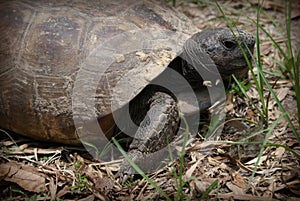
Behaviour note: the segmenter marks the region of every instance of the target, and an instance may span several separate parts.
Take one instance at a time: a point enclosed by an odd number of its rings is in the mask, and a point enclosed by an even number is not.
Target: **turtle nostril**
[[[234,48],[236,45],[236,43],[232,41],[223,41],[223,46],[224,44],[225,48],[230,49]]]

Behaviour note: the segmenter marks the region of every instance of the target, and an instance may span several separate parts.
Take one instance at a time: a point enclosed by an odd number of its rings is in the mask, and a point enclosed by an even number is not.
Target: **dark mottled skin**
[[[248,70],[244,55],[239,46],[241,46],[248,58],[253,51],[255,42],[254,36],[243,30],[234,28],[232,31],[228,28],[216,28],[214,29],[208,29],[203,31],[196,34],[192,37],[208,54],[212,59],[217,66],[220,73],[223,79],[227,79],[229,77],[234,73],[237,77],[241,77],[241,74],[245,74]]]

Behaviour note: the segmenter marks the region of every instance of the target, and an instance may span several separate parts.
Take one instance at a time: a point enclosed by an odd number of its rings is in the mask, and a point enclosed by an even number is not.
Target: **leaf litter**
[[[233,142],[262,142],[268,130],[264,130],[258,113],[245,97],[235,94],[229,94],[227,102],[227,118],[224,130],[217,142],[206,142],[200,135],[186,150],[183,167],[184,171],[182,177],[185,184],[182,189],[182,194],[191,200],[198,200],[217,179],[217,188],[213,188],[205,200],[256,200],[299,200],[300,194],[300,173],[299,162],[293,154],[282,147],[266,147],[263,151],[262,156],[258,158],[261,145],[253,144],[237,144]],[[164,199],[152,185],[142,178],[138,178],[122,186],[118,182],[116,174],[122,161],[118,160],[109,162],[95,161],[82,148],[37,142],[18,136],[13,135],[14,142],[1,134],[0,193],[1,200],[24,200],[28,198],[35,198],[35,200],[153,200],[160,200]],[[261,32],[260,37],[263,68],[274,74],[265,74],[283,105],[296,125],[297,119],[295,108],[296,104],[292,87],[291,80],[283,76],[279,79],[275,76],[279,71],[278,61],[283,61],[282,57],[265,34]],[[177,8],[188,16],[200,29],[227,26],[215,4],[198,4],[186,2],[179,2]],[[251,21],[256,19],[256,9],[257,1],[235,1],[219,1],[226,15],[248,31],[255,33],[255,24]],[[180,162],[177,160],[172,164],[148,176],[174,200],[178,189],[178,178],[173,176],[179,173]],[[272,131],[268,142],[288,146],[299,154],[300,150],[299,142],[288,127],[286,122],[283,118]],[[280,0],[275,1],[265,0],[263,6],[264,12],[273,18],[282,30],[285,30],[285,8]],[[283,48],[286,40],[265,14],[261,14],[262,25]],[[270,124],[276,120],[281,114],[275,100],[270,98],[268,107]],[[247,92],[252,101],[261,107],[257,89],[252,85]],[[299,3],[294,2],[292,16],[292,24],[299,24]],[[299,41],[299,26],[292,26],[293,48]],[[249,74],[249,83],[254,82]],[[254,175],[252,175],[257,163],[257,168]],[[264,90],[267,99],[268,91]],[[242,121],[238,118],[246,119],[248,121]]]

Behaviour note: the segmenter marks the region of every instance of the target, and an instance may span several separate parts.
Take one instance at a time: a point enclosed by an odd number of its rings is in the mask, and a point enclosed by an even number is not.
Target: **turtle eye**
[[[222,43],[226,49],[232,49],[236,46],[236,42],[227,40],[223,41],[222,42]]]

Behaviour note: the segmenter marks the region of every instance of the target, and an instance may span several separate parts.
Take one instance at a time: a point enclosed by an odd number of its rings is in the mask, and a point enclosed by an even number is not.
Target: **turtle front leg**
[[[131,160],[139,166],[143,166],[143,170],[145,167],[149,170],[151,169],[151,165],[155,160],[156,164],[159,159],[162,163],[162,158],[156,155],[150,153],[156,152],[167,146],[167,144],[171,142],[176,134],[179,124],[180,119],[179,116],[177,104],[173,97],[167,93],[161,92],[155,92],[148,100],[150,103],[149,109],[146,114],[144,118],[141,122],[127,153]],[[123,183],[128,179],[128,177],[136,172],[125,158],[118,173],[120,177],[120,182]],[[137,103],[140,104],[146,104],[145,103]]]

